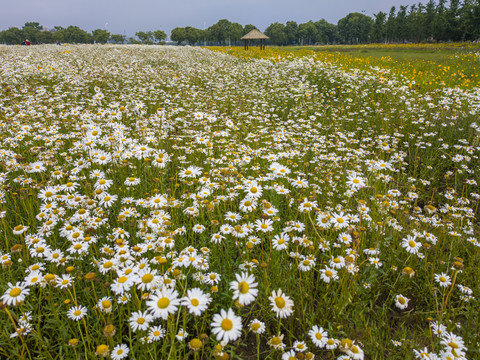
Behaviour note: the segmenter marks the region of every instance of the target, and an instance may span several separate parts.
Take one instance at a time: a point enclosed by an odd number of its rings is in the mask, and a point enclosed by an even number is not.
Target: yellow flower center
[[[279,296],[274,299],[276,306],[280,309],[284,308],[286,304],[284,298]]]
[[[121,276],[123,277],[118,278],[118,282],[123,284],[124,283],[127,281],[127,277],[125,276]]]
[[[238,284],[238,288],[240,292],[240,293],[244,294],[248,293],[249,289],[249,284],[247,282],[243,281]]]
[[[229,319],[223,319],[221,323],[221,328],[225,331],[229,331],[233,328],[233,324],[231,320]]]
[[[144,324],[145,320],[144,318],[138,318],[137,321],[137,323],[141,325]]]
[[[168,307],[170,303],[170,301],[167,297],[163,297],[158,300],[157,305],[160,309],[164,309]]]
[[[10,294],[9,292],[10,297],[18,297],[21,293],[21,289],[19,288],[12,288],[14,289],[10,290]]]
[[[199,305],[199,300],[194,298],[195,299],[191,299],[191,301],[190,301],[192,305],[196,307],[197,306]]]
[[[283,340],[279,337],[273,337],[271,341],[271,344],[274,345],[279,345],[282,341]]]
[[[104,355],[108,353],[109,349],[110,348],[106,345],[102,344],[103,345],[99,345],[96,350],[96,353],[100,355]]]
[[[255,187],[252,187],[250,190],[251,193],[257,193],[258,191],[259,190]]]
[[[142,281],[144,283],[150,283],[153,279],[153,275],[151,274],[145,274],[144,276],[143,274]]]
[[[80,310],[76,310],[76,312],[75,310],[73,314],[76,316],[78,316],[82,313],[81,312]]]
[[[112,303],[108,300],[103,300],[101,303],[102,307],[106,309],[110,308],[112,305]]]
[[[409,246],[413,248],[417,245],[416,244],[413,240],[410,240],[408,243]]]

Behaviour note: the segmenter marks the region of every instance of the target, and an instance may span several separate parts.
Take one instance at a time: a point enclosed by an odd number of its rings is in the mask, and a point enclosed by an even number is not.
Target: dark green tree
[[[110,33],[106,30],[102,29],[97,29],[92,31],[92,37],[94,42],[103,44],[107,43],[110,37]]]
[[[285,27],[285,32],[287,39],[287,43],[291,45],[297,43],[298,41],[298,26],[296,22],[294,21],[287,21]]]
[[[41,32],[42,28],[42,26],[37,22],[26,22],[23,27],[22,29],[24,38],[29,40],[32,43],[38,43],[37,35]]]
[[[225,43],[227,39],[229,29],[231,25],[230,21],[226,19],[221,19],[215,24],[208,28],[211,40],[220,44],[225,44]]]
[[[24,36],[23,31],[15,27],[13,27],[1,32],[1,34],[2,42],[11,45],[22,44],[20,43],[24,40]]]
[[[400,6],[400,8],[396,16],[395,23],[395,30],[394,32],[396,40],[401,42],[405,42],[408,38],[409,34],[409,30],[407,20],[407,6]]]
[[[170,36],[170,39],[177,42],[177,45],[179,45],[184,41],[186,40],[186,33],[185,28],[181,27],[177,27],[173,29]]]
[[[149,31],[147,32],[141,31],[139,31],[134,34],[138,37],[142,44],[153,44],[153,40],[154,36],[153,37],[153,32]]]
[[[125,42],[126,38],[126,36],[121,34],[112,34],[111,36],[110,34],[110,39],[113,41],[117,44],[123,44]]]
[[[345,17],[339,20],[337,27],[340,35],[345,43],[353,44],[356,43],[365,43],[369,42],[371,33],[373,26],[374,22],[370,17],[360,13],[356,12],[357,13],[350,13]]]
[[[243,35],[243,26],[238,23],[231,23],[231,24],[227,32],[227,39],[228,39],[230,43],[238,43]]]
[[[322,19],[314,23],[317,30],[317,34],[314,42],[325,44],[332,44],[337,42],[338,40],[337,26],[333,24],[329,23],[324,19]]]
[[[157,42],[158,43],[163,43],[167,37],[167,35],[164,31],[160,30],[157,30],[153,32],[153,36]]]
[[[243,27],[243,31],[242,35],[248,34],[248,33],[254,29],[255,29],[255,25],[249,24],[248,24]]]
[[[311,45],[315,43],[316,42],[318,33],[315,25],[312,21],[308,21],[310,22],[300,24],[298,28],[298,34],[300,41],[302,45]]]
[[[39,44],[50,44],[55,42],[54,34],[52,32],[48,31],[40,31],[37,35],[37,40]]]
[[[455,41],[462,41],[462,33],[460,23],[460,10],[461,6],[460,4],[460,0],[451,0],[450,3],[449,8],[446,12],[445,16],[446,22],[446,29],[449,39]]]
[[[375,20],[372,29],[372,35],[371,40],[374,42],[381,42],[385,41],[386,31],[386,22],[387,14],[383,12],[378,12],[380,13],[374,14],[374,16]]]
[[[395,23],[396,25],[396,10],[395,6],[392,6],[389,13],[385,26],[385,41],[388,42],[394,41],[394,40],[396,36],[395,32],[396,28]]]
[[[246,24],[248,25],[245,25],[243,29],[243,34],[241,35],[244,35],[251,31],[252,30],[256,28],[255,26],[251,24]]]
[[[287,38],[288,40],[285,30],[285,26],[280,23],[276,22],[271,24],[266,28],[265,33],[270,39],[270,43],[276,45],[285,45],[287,42]]]

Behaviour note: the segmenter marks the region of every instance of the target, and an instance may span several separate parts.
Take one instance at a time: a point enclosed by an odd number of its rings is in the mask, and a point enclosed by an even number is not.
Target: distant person
[[[56,40],[56,45],[60,45],[62,44],[58,41],[60,40]]]
[[[26,45],[26,41],[24,39],[21,43],[21,45]]]
[[[25,41],[25,45],[28,46],[32,45],[31,44],[29,40],[27,38]]]

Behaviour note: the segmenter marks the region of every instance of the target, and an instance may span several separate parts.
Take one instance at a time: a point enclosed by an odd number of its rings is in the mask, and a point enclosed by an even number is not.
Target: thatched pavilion
[[[265,45],[266,41],[269,37],[259,31],[259,30],[255,28],[249,32],[240,39],[244,41],[244,50],[248,50],[249,39],[250,40],[260,40],[260,49],[263,50],[265,49]]]

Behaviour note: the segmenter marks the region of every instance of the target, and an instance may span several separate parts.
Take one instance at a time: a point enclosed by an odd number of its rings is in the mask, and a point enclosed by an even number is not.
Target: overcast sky
[[[36,21],[46,27],[75,25],[88,31],[100,28],[106,29],[112,33],[125,34],[132,37],[136,31],[164,30],[169,36],[174,27],[192,26],[202,29],[211,25],[224,18],[243,25],[252,24],[263,31],[272,22],[284,22],[291,20],[301,23],[311,20],[316,21],[322,18],[336,24],[338,20],[351,12],[364,12],[370,16],[380,11],[389,12],[391,6],[408,5],[419,2],[408,0],[236,0],[121,0],[0,0],[0,31],[15,26],[21,28],[26,21]]]

